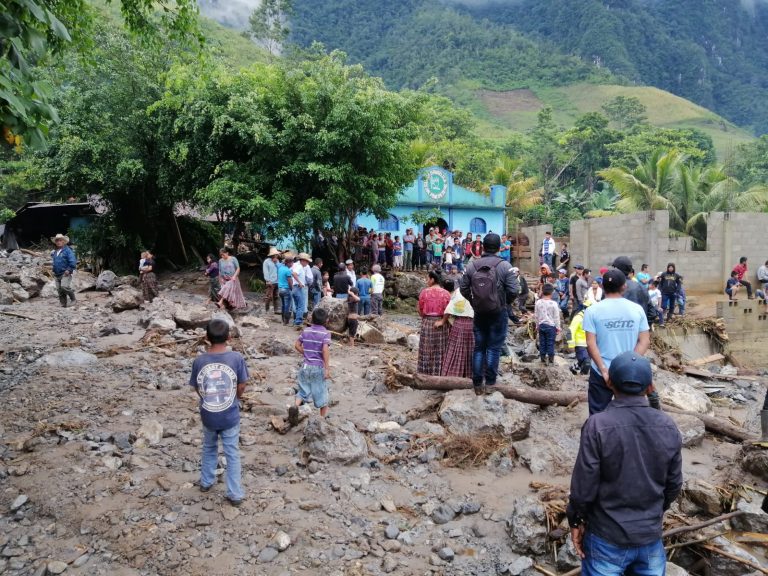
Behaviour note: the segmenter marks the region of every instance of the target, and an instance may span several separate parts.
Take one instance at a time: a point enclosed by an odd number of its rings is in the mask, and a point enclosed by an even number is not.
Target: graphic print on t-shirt
[[[232,406],[235,401],[237,392],[237,376],[234,370],[228,365],[219,363],[211,363],[202,367],[197,377],[197,385],[202,397],[202,409],[214,413],[223,412]]]

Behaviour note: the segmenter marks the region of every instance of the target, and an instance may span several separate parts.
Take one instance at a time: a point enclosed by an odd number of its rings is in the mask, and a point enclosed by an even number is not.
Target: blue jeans
[[[218,446],[218,438],[221,438],[223,450],[226,460],[226,477],[227,497],[231,500],[238,501],[243,499],[244,493],[241,484],[241,465],[239,449],[239,436],[240,424],[225,430],[216,431],[203,426],[203,439],[200,483],[201,487],[210,487],[216,482],[215,473],[217,464]]]
[[[313,308],[314,308],[318,306],[321,299],[321,291],[314,288],[311,292],[312,304],[313,302]]]
[[[311,398],[316,408],[322,408],[328,406],[328,385],[325,379],[323,366],[314,366],[304,365],[299,369],[297,377],[298,389],[297,395],[305,404]]]
[[[505,343],[508,330],[508,313],[506,308],[496,314],[475,314],[473,328],[475,343],[472,362],[473,383],[476,387],[482,385],[485,378],[485,385],[495,385],[498,373],[498,368],[501,350]]]
[[[543,263],[548,265],[551,269],[553,265],[553,255],[551,254],[544,254],[543,257]]]
[[[292,290],[292,296],[295,309],[294,324],[298,326],[303,323],[303,317],[306,310],[306,305],[304,289],[298,286],[294,286]]]
[[[281,288],[278,292],[281,300],[281,307],[283,318],[286,318],[290,316],[292,299],[291,293],[290,289],[285,288]]]
[[[588,531],[585,535],[583,547],[586,557],[582,562],[581,569],[582,576],[621,576],[625,574],[633,576],[664,576],[666,572],[666,557],[662,539],[647,545],[635,547],[624,547],[616,546]]]
[[[542,324],[538,327],[539,331],[539,345],[540,349],[539,351],[542,361],[545,357],[554,358],[555,352],[556,329],[554,326],[547,324]]]
[[[560,300],[559,306],[562,312],[567,316],[568,306],[570,298],[570,295],[567,293],[563,294],[565,295],[561,295]]]
[[[676,294],[662,294],[662,309],[667,312],[667,321],[671,318],[674,312],[674,309],[676,305]]]
[[[371,296],[361,296],[359,304],[359,313],[364,316],[371,314]]]
[[[588,394],[589,416],[604,411],[613,398],[613,391],[606,386],[605,381],[601,375],[592,367],[589,374],[588,387]]]

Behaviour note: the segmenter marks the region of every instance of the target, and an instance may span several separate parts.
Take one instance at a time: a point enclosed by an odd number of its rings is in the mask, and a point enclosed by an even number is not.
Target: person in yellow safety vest
[[[587,347],[586,334],[583,328],[583,324],[585,309],[593,304],[593,300],[585,300],[583,309],[574,315],[569,327],[568,338],[568,345],[570,350],[575,350],[576,360],[572,366],[571,364],[570,371],[574,374],[580,374],[585,375],[589,374],[590,366],[590,362]]]

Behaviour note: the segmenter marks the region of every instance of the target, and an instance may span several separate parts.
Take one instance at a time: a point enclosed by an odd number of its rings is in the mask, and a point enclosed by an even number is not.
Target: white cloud
[[[238,29],[245,29],[248,25],[248,20],[251,13],[259,4],[260,0],[197,0],[202,14],[227,26]]]

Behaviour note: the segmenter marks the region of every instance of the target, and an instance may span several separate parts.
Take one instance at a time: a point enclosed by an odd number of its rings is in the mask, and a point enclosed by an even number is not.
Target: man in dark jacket
[[[591,416],[582,428],[579,452],[572,475],[570,497],[567,512],[574,548],[582,560],[582,575],[620,576],[624,574],[664,575],[666,563],[662,534],[663,515],[680,493],[682,482],[681,436],[674,421],[664,413],[650,408],[645,394],[652,381],[650,361],[633,352],[625,352],[612,361],[609,372],[609,386],[614,390],[615,398],[604,411]]]
[[[69,238],[62,234],[57,234],[53,239],[56,248],[51,252],[53,272],[61,306],[66,308],[68,304],[68,297],[73,304],[76,300],[74,291],[72,288],[72,276],[75,272],[77,263],[73,250],[68,246]]]
[[[665,272],[660,275],[659,280],[659,289],[662,295],[662,309],[667,312],[667,322],[671,319],[676,305],[677,295],[680,291],[681,281],[680,275],[676,273],[676,268],[674,263],[669,263]]]
[[[628,281],[623,297],[641,306],[645,312],[649,326],[659,319],[656,309],[651,303],[648,294],[648,288],[639,282],[633,281]],[[631,260],[626,256],[619,256],[613,262],[612,266],[617,269],[621,270],[628,278],[634,271]]]
[[[498,256],[501,240],[498,234],[490,233],[484,237],[482,257],[469,263],[460,283],[461,294],[471,303],[475,311],[473,328],[475,340],[472,366],[474,390],[477,395],[492,393],[497,379],[499,361],[502,348],[505,344],[508,327],[508,306],[514,301],[520,290],[518,279],[513,273],[511,264]],[[495,275],[496,281],[495,290],[490,290],[487,296],[481,296],[481,278]]]

